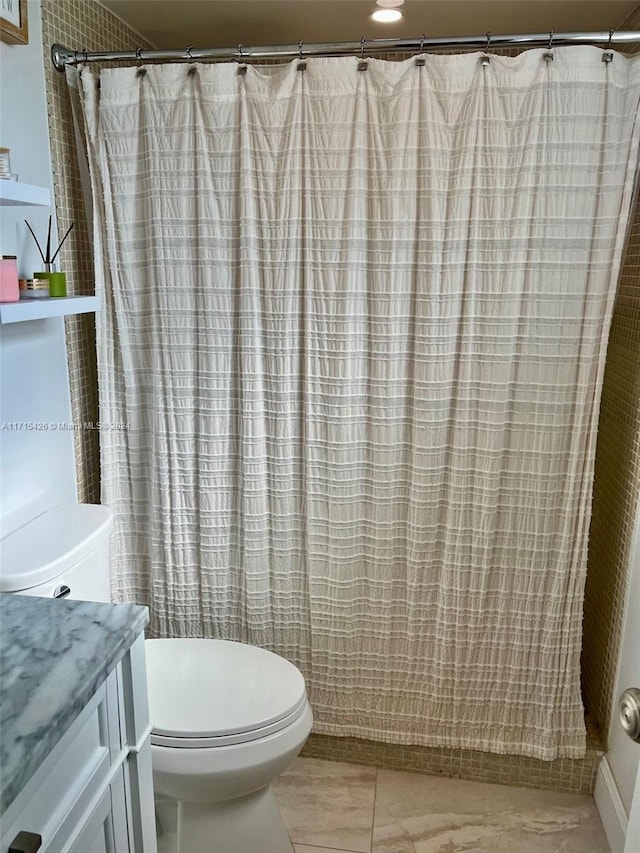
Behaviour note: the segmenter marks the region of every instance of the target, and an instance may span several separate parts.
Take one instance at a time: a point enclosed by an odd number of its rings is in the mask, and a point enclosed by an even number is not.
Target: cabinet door
[[[123,768],[120,768],[110,786],[105,792],[80,833],[68,848],[68,853],[129,853],[129,846]]]
[[[111,791],[107,789],[82,830],[68,849],[68,853],[116,853],[115,846],[113,840],[112,820]]]

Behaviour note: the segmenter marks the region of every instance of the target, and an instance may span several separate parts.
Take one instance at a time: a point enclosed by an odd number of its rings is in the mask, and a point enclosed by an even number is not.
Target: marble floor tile
[[[378,770],[374,822],[373,853],[498,853],[609,853],[609,849],[593,799],[587,796],[504,786],[402,772]]]
[[[330,848],[313,846],[294,844],[294,853],[352,853],[352,851],[338,850],[335,848]]]
[[[325,848],[352,853],[370,853],[376,774],[375,768],[365,767],[308,758],[298,758],[293,764],[275,783],[273,787],[290,837],[294,844]]]

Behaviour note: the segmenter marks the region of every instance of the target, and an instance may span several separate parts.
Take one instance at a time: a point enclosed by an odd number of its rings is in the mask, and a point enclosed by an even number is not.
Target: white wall
[[[5,535],[55,504],[76,501],[75,470],[72,431],[16,429],[9,428],[14,422],[65,423],[71,422],[71,413],[63,319],[58,318],[0,326],[0,532]],[[11,148],[11,171],[19,173],[19,181],[52,188],[40,12],[40,0],[28,0],[29,45],[11,45],[0,42],[0,145]],[[20,277],[29,277],[43,266],[24,221],[26,217],[40,238],[45,238],[50,208],[4,207],[0,209],[0,254],[17,254]]]
[[[11,149],[11,171],[18,173],[20,181],[43,186],[51,186],[51,171],[45,89],[40,12],[40,0],[28,0],[29,45],[16,45],[0,42],[0,145]],[[24,221],[28,219],[42,243],[46,235],[49,214],[54,212],[48,208],[0,207],[0,254],[18,254],[20,277],[31,277],[33,272],[42,269],[42,262]]]

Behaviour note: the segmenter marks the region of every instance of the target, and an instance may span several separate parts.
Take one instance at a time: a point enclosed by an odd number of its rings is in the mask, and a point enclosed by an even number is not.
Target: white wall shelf
[[[4,179],[0,179],[0,206],[51,206],[51,194],[49,188]]]
[[[6,324],[62,316],[72,314],[90,313],[99,310],[99,299],[95,296],[71,296],[29,300],[21,300],[17,302],[0,304],[0,324]]]

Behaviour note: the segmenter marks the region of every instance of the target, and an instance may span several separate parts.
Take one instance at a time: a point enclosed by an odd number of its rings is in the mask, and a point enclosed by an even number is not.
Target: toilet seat
[[[245,743],[267,737],[288,727],[304,714],[308,704],[303,676],[295,666],[288,661],[266,650],[242,643],[209,639],[160,639],[146,641],[145,646],[152,730],[151,743],[157,746],[197,749]]]
[[[151,731],[151,743],[158,746],[199,749],[226,746],[246,743],[263,738],[281,731],[289,726],[297,720],[305,713],[308,703],[305,695],[291,714],[279,721],[266,726],[249,731],[231,734],[208,737],[167,736]]]

